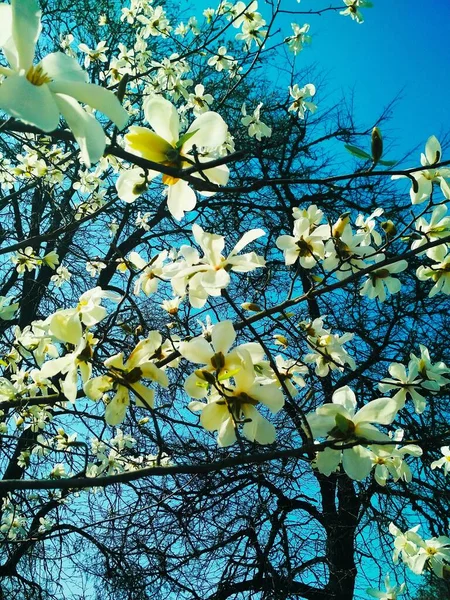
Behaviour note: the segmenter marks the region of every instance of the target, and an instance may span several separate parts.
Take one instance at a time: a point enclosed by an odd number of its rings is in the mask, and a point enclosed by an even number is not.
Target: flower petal
[[[343,460],[342,460],[344,469],[348,476],[352,479],[360,481],[367,477],[372,467],[372,463],[369,450],[361,446],[356,446],[349,449],[345,449],[343,452]]]
[[[84,163],[89,167],[92,163],[96,163],[103,156],[106,144],[106,138],[103,129],[100,124],[93,115],[89,114],[71,97],[56,93],[53,97],[60,111],[67,123],[80,147],[81,156]]]
[[[184,217],[184,213],[192,210],[196,207],[197,199],[195,192],[190,187],[186,181],[180,179],[174,184],[168,186],[167,204],[169,211],[175,219],[179,221]]]
[[[196,132],[182,145],[182,152],[186,153],[190,151],[195,144],[198,147],[216,147],[222,145],[226,140],[228,128],[221,116],[217,112],[209,111],[200,115],[191,125],[186,133]]]
[[[236,333],[234,329],[232,321],[227,320],[218,323],[213,327],[211,335],[212,343],[214,349],[216,353],[221,352],[225,355],[228,353],[236,338]]]
[[[18,68],[26,71],[32,66],[35,53],[35,46],[41,32],[41,11],[38,4],[35,0],[12,0],[12,36],[17,50],[18,60]],[[37,107],[41,108],[39,104]]]
[[[88,76],[75,59],[61,52],[54,52],[44,57],[40,63],[45,73],[53,80],[62,81],[66,80],[84,82],[84,83],[88,81]]]
[[[11,6],[3,2],[0,6],[0,20],[1,24],[0,35],[0,47],[11,37],[12,33],[12,10]]]
[[[49,86],[52,92],[64,94],[73,97],[78,101],[84,103],[106,115],[112,121],[116,124],[119,129],[123,129],[128,121],[128,112],[123,108],[118,99],[111,91],[96,85],[77,81],[52,81]]]
[[[37,127],[45,132],[51,132],[58,126],[59,120],[59,111],[53,95],[47,85],[36,86],[29,82],[24,75],[14,74],[6,78],[2,83],[0,87],[0,108],[12,116]]]
[[[172,149],[172,146],[164,139],[149,129],[144,127],[135,126],[131,126],[128,133],[125,136],[125,147],[127,151],[142,157],[148,160],[162,164],[167,163],[167,152]]]
[[[173,146],[178,142],[179,136],[179,118],[178,113],[175,107],[172,103],[160,96],[156,96],[149,99],[144,105],[144,113],[147,120],[155,132],[166,141]]]

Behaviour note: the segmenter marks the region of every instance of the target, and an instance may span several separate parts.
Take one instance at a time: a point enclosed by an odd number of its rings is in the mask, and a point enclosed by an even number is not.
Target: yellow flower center
[[[44,84],[50,83],[52,80],[43,70],[42,66],[38,64],[37,66],[31,66],[26,74],[26,77],[29,82],[36,86],[40,86]]]

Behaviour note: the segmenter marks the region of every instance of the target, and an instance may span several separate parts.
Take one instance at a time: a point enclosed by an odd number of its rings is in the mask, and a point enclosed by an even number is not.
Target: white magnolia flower
[[[83,43],[79,44],[78,49],[82,52],[86,54],[84,61],[85,68],[88,68],[92,62],[107,62],[107,55],[104,53],[110,49],[106,46],[106,41],[100,41],[97,45],[95,49],[90,49],[87,45]]]
[[[0,4],[2,27],[0,35],[0,46],[10,66],[0,68],[0,72],[5,78],[0,87],[0,108],[9,114],[46,132],[50,132],[57,128],[61,113],[65,119],[80,147],[83,160],[88,165],[99,160],[105,149],[105,135],[99,122],[82,108],[78,102],[83,102],[105,114],[121,129],[126,125],[128,114],[113,93],[101,87],[87,83],[87,75],[81,68],[76,60],[61,52],[53,53],[46,56],[37,65],[33,65],[36,43],[41,31],[41,12],[36,0],[12,0],[12,5]]]
[[[272,133],[272,129],[260,120],[260,111],[263,105],[262,103],[259,103],[255,110],[253,111],[252,115],[247,115],[245,103],[241,106],[241,113],[243,116],[241,119],[241,123],[246,127],[248,127],[248,134],[250,137],[254,137],[259,141],[261,141],[262,137],[270,137]]]
[[[443,469],[445,475],[448,475],[450,472],[450,446],[445,446],[440,448],[443,457],[431,463],[431,467],[433,470],[437,468]]]
[[[228,378],[222,387],[218,381],[217,388],[211,393],[207,404],[195,400],[189,404],[190,410],[201,411],[200,424],[209,431],[218,431],[217,441],[219,446],[228,446],[236,442],[236,430],[242,422],[242,432],[247,439],[263,444],[270,444],[275,441],[276,433],[274,426],[261,415],[256,408],[259,403],[267,406],[272,413],[276,414],[284,406],[284,398],[277,383],[262,385],[257,382],[251,355],[242,348],[239,352],[241,360],[241,367],[232,374],[232,379]]]
[[[441,292],[449,296],[450,293],[450,254],[446,245],[439,245],[428,250],[426,254],[430,259],[436,262],[429,267],[422,265],[417,268],[416,275],[420,281],[432,280],[434,284],[429,293],[429,297],[432,297]]]
[[[371,246],[361,245],[365,238],[364,234],[355,234],[354,236],[350,225],[344,225],[342,231],[337,234],[336,225],[333,228],[333,238],[329,240],[325,247],[326,257],[323,263],[323,267],[327,270],[332,271],[336,270],[334,275],[341,281],[349,277],[354,273],[366,268],[369,265],[363,260],[365,256],[375,253]],[[341,217],[337,223],[341,222]]]
[[[70,402],[75,403],[77,397],[78,383],[78,370],[80,373],[81,379],[84,385],[92,375],[92,366],[91,361],[93,353],[93,347],[98,341],[91,332],[87,332],[80,341],[74,351],[63,356],[47,362],[41,367],[40,373],[43,378],[50,378],[60,373],[66,376],[61,384],[61,390],[65,396]]]
[[[420,204],[429,198],[433,189],[433,183],[439,184],[442,192],[446,199],[450,199],[450,186],[448,180],[450,177],[450,168],[444,168],[437,169],[432,167],[442,161],[442,150],[439,142],[434,135],[428,138],[425,148],[425,153],[421,153],[421,164],[425,167],[430,167],[422,171],[416,171],[410,174],[415,181],[410,190],[410,195],[412,204]],[[407,177],[403,175],[394,175],[391,179],[397,179]]]
[[[87,291],[80,296],[78,305],[74,308],[60,310],[53,314],[48,320],[48,329],[51,334],[59,340],[78,346],[83,333],[82,323],[87,327],[91,327],[101,321],[107,314],[107,309],[99,304],[104,298],[117,303],[121,299],[118,294],[113,292],[103,291],[99,286]]]
[[[439,390],[440,384],[436,381],[422,379],[419,374],[419,365],[417,361],[411,360],[408,366],[409,373],[407,373],[405,366],[400,363],[392,363],[388,370],[393,379],[384,379],[380,382],[378,387],[383,393],[394,390],[398,391],[392,398],[398,403],[400,408],[404,407],[408,394],[413,401],[416,411],[419,415],[426,409],[426,401],[424,397],[418,390],[425,392],[427,391],[432,393]]]
[[[308,110],[314,114],[318,106],[309,100],[316,94],[316,89],[314,85],[310,83],[301,88],[296,84],[289,88],[291,96],[294,100],[288,109],[288,111],[297,112],[298,117],[301,119],[305,119],[305,111]]]
[[[385,591],[378,590],[374,588],[369,588],[365,591],[371,596],[380,600],[395,600],[404,593],[406,584],[404,583],[397,585],[391,585],[390,580],[389,574],[387,574],[384,581]]]
[[[293,52],[295,55],[299,54],[305,45],[311,43],[311,37],[308,33],[310,26],[309,24],[305,24],[301,27],[297,24],[291,22],[291,26],[293,30],[293,35],[285,38],[284,42],[287,43],[289,50]]]
[[[191,153],[195,145],[198,153],[205,148],[215,148],[225,143],[227,135],[227,127],[221,116],[211,111],[205,112],[195,119],[184,135],[179,134],[180,125],[178,112],[173,104],[159,96],[150,98],[144,105],[144,114],[154,131],[144,127],[134,126],[130,127],[129,132],[125,137],[126,149],[135,154],[155,163],[179,169],[190,166],[196,162],[206,162],[212,157],[207,153],[198,154],[195,159]],[[162,180],[168,187],[167,199],[169,211],[178,220],[182,219],[185,211],[193,210],[196,204],[196,195],[187,182],[164,174]],[[224,186],[228,182],[229,171],[225,164],[202,171],[203,175],[211,182]]]
[[[386,288],[390,294],[395,294],[399,292],[401,288],[401,281],[391,275],[402,272],[409,266],[405,259],[397,262],[384,266],[368,273],[366,281],[360,290],[360,295],[373,299],[378,298],[380,302],[384,302],[386,298]],[[375,259],[376,263],[385,261],[385,256],[382,254],[376,254]]]
[[[385,210],[381,208],[377,208],[371,213],[369,217],[365,218],[362,214],[359,214],[354,224],[358,227],[357,234],[363,234],[364,236],[363,240],[361,241],[361,245],[366,246],[364,245],[370,246],[372,241],[378,246],[382,244],[382,238],[379,232],[375,230],[376,223],[375,218],[382,215]]]
[[[327,225],[316,226],[311,224],[310,218],[306,217],[302,217],[295,220],[292,236],[286,235],[279,236],[276,241],[276,246],[283,251],[286,265],[292,265],[298,259],[302,267],[308,269],[312,269],[324,258],[325,252],[324,241],[330,237],[331,233],[330,227]]]
[[[444,565],[450,565],[450,538],[443,536],[424,540],[416,533],[410,533],[410,540],[417,545],[417,550],[414,556],[409,558],[408,565],[413,572],[420,575],[426,566],[430,567],[438,577],[444,578]]]
[[[361,24],[364,22],[363,16],[359,10],[359,8],[371,8],[373,5],[371,1],[365,0],[343,0],[347,7],[346,9],[340,12],[340,14],[345,16],[349,16],[358,23]]]
[[[193,109],[193,113],[196,117],[209,110],[209,105],[215,100],[211,94],[205,93],[205,89],[203,85],[199,84],[195,86],[194,93],[189,95],[188,99],[187,106],[188,107]]]
[[[134,289],[134,294],[138,296],[141,290],[147,296],[157,291],[159,282],[164,273],[164,262],[167,258],[168,252],[165,250],[151,258],[148,262],[141,257],[137,252],[131,252],[126,260],[137,270],[141,272],[135,284]]]
[[[127,408],[130,402],[130,392],[136,397],[136,405],[145,408],[154,408],[154,391],[141,383],[141,379],[149,379],[157,382],[163,387],[168,387],[168,378],[164,371],[157,367],[151,360],[156,351],[161,347],[161,335],[156,331],[152,331],[146,339],[140,341],[131,353],[127,361],[123,362],[123,353],[119,353],[107,359],[104,363],[108,370],[108,374],[99,376],[89,380],[84,386],[84,390],[87,396],[93,400],[100,400],[105,393],[112,389],[116,392],[106,408],[105,415],[106,422],[112,426],[118,425],[124,420]]]
[[[245,253],[241,255],[237,254],[247,245],[265,234],[262,229],[255,229],[245,233],[226,258],[222,254],[225,243],[224,237],[219,235],[205,232],[199,225],[194,224],[192,229],[195,240],[205,253],[201,259],[196,249],[189,246],[182,246],[180,253],[182,260],[167,267],[164,272],[166,278],[171,278],[174,295],[184,296],[189,287],[189,300],[192,306],[196,308],[203,307],[209,295],[214,296],[220,296],[221,290],[226,288],[230,282],[230,271],[244,273],[252,271],[265,265],[265,259],[254,252]]]
[[[444,203],[434,208],[429,224],[425,218],[421,216],[416,220],[415,225],[416,230],[420,235],[420,239],[415,239],[411,246],[413,250],[427,243],[450,235],[450,216],[446,216],[447,212],[447,207]]]
[[[315,336],[308,335],[307,341],[308,345],[312,351],[304,356],[303,360],[307,363],[316,363],[315,372],[319,377],[325,377],[329,372],[334,370],[343,371],[345,364],[348,364],[350,369],[355,369],[356,365],[354,360],[342,346],[353,338],[353,334],[347,333],[341,336],[329,332],[324,329],[325,333]]]
[[[385,486],[390,475],[395,482],[400,479],[409,483],[412,479],[412,473],[410,468],[404,459],[405,455],[409,454],[415,457],[421,456],[423,452],[421,448],[414,444],[409,444],[402,446],[370,446],[370,456],[374,469],[374,477],[378,485]],[[401,441],[403,435],[399,436],[398,441]]]
[[[355,413],[357,404],[355,394],[347,385],[335,391],[332,397],[332,403],[323,405],[306,417],[314,438],[325,438],[329,441],[335,441],[337,446],[346,445],[354,441],[357,445],[350,448],[340,449],[327,448],[325,452],[318,452],[316,460],[316,467],[323,473],[327,475],[334,472],[342,460],[343,468],[349,477],[356,480],[362,480],[368,475],[372,467],[372,462],[369,450],[360,444],[369,441],[373,442],[390,440],[389,436],[379,431],[372,423],[387,425],[392,423],[398,411],[398,404],[390,398],[381,398],[370,402]]]
[[[242,359],[239,353],[245,349],[253,363],[257,363],[263,359],[263,351],[260,345],[256,343],[243,344],[231,350],[236,338],[236,333],[231,321],[222,321],[212,326],[208,334],[209,342],[203,335],[180,344],[179,349],[181,356],[193,363],[203,365],[200,369],[189,375],[184,384],[184,388],[190,397],[198,399],[206,397],[211,381],[205,372],[210,373],[220,381],[226,381],[240,369],[242,364]]]
[[[230,55],[227,54],[227,49],[224,45],[218,48],[217,53],[208,59],[207,64],[212,67],[214,67],[219,73],[223,70],[230,70],[234,62],[234,58]]]

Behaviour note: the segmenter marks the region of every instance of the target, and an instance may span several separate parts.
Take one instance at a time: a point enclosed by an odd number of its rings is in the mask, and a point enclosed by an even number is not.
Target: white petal
[[[175,184],[168,186],[168,190],[167,205],[170,212],[175,219],[179,221],[184,217],[184,213],[192,210],[195,208],[197,200],[195,192],[190,187],[186,181],[180,179]]]
[[[211,337],[212,335],[212,344],[215,352],[221,352],[225,355],[228,353],[236,338],[236,333],[234,329],[233,325],[231,321],[224,321],[219,323],[218,323],[213,327]]]
[[[214,353],[209,343],[202,337],[199,337],[187,342],[180,343],[179,351],[182,356],[188,360],[197,364],[208,364]]]
[[[179,117],[176,108],[172,103],[160,96],[156,96],[149,99],[144,105],[144,113],[147,120],[155,132],[162,138],[174,146],[177,143],[179,138]]]
[[[0,47],[11,37],[12,33],[12,11],[11,6],[3,2],[0,6],[0,20],[1,24],[0,33]]]
[[[225,404],[219,404],[215,402],[206,405],[203,409],[201,415],[200,422],[203,427],[209,431],[218,430],[223,422],[228,419],[230,415],[228,409]]]
[[[100,111],[116,124],[119,129],[123,129],[128,121],[128,113],[121,105],[117,97],[110,91],[94,84],[85,83],[77,81],[53,81],[48,85],[53,92],[70,96]]]
[[[341,461],[341,451],[334,449],[330,448],[326,448],[322,451],[317,453],[315,461],[315,465],[318,470],[325,475],[328,476],[337,470],[337,468]]]
[[[84,163],[89,167],[92,163],[96,163],[103,155],[106,144],[106,138],[103,130],[100,124],[93,115],[87,113],[78,103],[78,102],[69,96],[65,96],[61,94],[55,94],[54,98],[61,113],[64,117],[76,140],[80,147],[81,156]]]
[[[372,467],[372,462],[370,456],[370,452],[365,448],[360,446],[356,446],[349,449],[345,449],[343,452],[343,466],[345,471],[350,478],[359,481],[364,479],[369,473]]]
[[[226,140],[228,128],[226,124],[220,115],[212,111],[208,111],[200,115],[190,126],[186,133],[197,132],[185,142],[182,147],[182,152],[186,153],[190,151],[195,144],[198,147],[214,147],[222,145]]]
[[[53,80],[61,81],[66,80],[82,82],[88,82],[88,75],[74,58],[70,57],[62,52],[56,52],[48,55],[40,62],[44,72]]]
[[[248,440],[257,442],[260,444],[265,445],[274,443],[276,436],[276,431],[274,425],[271,423],[258,412],[254,406],[250,405],[243,405],[243,412],[246,419],[251,419],[250,423],[245,423],[243,427],[243,433]]]
[[[356,398],[354,393],[348,386],[344,386],[335,391],[332,397],[332,402],[339,405],[343,406],[347,410],[349,414],[353,414],[356,407]]]
[[[440,161],[442,157],[442,152],[441,145],[437,139],[434,135],[429,137],[426,143],[425,149],[425,153],[428,165],[432,165]]]
[[[19,62],[18,67],[27,71],[33,63],[35,52],[35,46],[41,31],[41,12],[38,3],[34,0],[12,0],[12,34],[18,54]]]
[[[44,84],[40,86],[36,86],[29,82],[24,75],[15,74],[6,78],[0,86],[0,108],[12,116],[37,127],[45,132],[51,132],[58,126],[59,120],[59,111],[56,103],[48,85]]]
[[[230,254],[230,256],[237,254],[246,246],[253,241],[261,237],[266,235],[265,231],[261,229],[254,229],[245,233],[233,249]]]
[[[393,421],[399,409],[398,404],[390,398],[381,398],[370,402],[357,412],[353,419],[355,425],[362,422],[389,424]]]

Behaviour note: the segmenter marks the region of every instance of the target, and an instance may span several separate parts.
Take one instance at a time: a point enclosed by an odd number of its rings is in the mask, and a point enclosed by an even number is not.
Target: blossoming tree
[[[6,597],[47,598],[103,597],[209,600],[232,598],[338,600],[408,597],[411,575],[429,574],[444,581],[450,575],[450,547],[446,477],[450,470],[448,411],[450,374],[447,339],[450,280],[450,172],[439,141],[431,131],[422,153],[406,167],[384,158],[381,115],[374,115],[378,126],[360,129],[338,109],[321,113],[320,86],[300,70],[299,56],[314,36],[313,17],[350,18],[359,26],[371,4],[364,0],[347,0],[340,6],[307,11],[309,22],[298,5],[292,29],[280,37],[284,2],[223,2],[198,14],[177,14],[177,3],[135,0],[125,6],[112,0],[68,2],[13,0],[0,5],[0,66],[0,257],[0,353],[0,572]],[[272,60],[283,61],[287,74],[284,89],[258,70]]]

